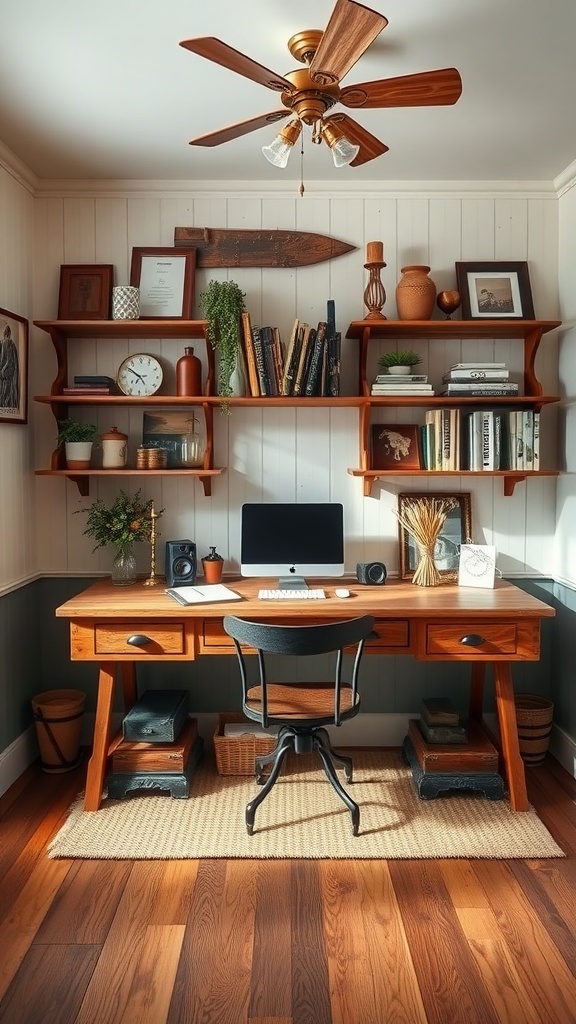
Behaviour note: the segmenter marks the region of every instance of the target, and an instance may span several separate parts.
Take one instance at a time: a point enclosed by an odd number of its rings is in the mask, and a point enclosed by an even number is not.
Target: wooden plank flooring
[[[473,1024],[569,1024],[576,1019],[576,783],[550,756],[544,765],[528,771],[529,798],[568,857],[539,861],[261,861],[223,860],[156,862],[54,861],[46,856],[46,845],[65,820],[68,807],[84,782],[82,767],[64,775],[45,775],[34,765],[0,801],[0,1024]]]

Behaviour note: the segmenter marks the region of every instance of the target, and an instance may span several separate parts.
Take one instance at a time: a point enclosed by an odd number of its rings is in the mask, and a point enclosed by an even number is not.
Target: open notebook
[[[167,588],[165,592],[181,604],[185,605],[214,602],[238,600],[241,599],[241,595],[222,584],[212,584],[210,585],[177,587]]]

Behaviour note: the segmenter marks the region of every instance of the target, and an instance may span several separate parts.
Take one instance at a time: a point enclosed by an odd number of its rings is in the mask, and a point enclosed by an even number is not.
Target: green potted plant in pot
[[[406,350],[400,351],[397,350],[385,353],[378,359],[378,364],[390,374],[404,375],[410,374],[413,368],[421,363],[422,359],[420,355],[412,350]]]
[[[221,281],[211,280],[206,289],[199,297],[200,306],[208,322],[207,336],[217,356],[217,393],[224,397],[244,394],[246,388],[241,345],[241,315],[245,308],[244,299],[245,295],[234,281]]]
[[[58,446],[64,445],[67,469],[89,469],[93,446],[98,437],[98,427],[93,424],[67,419],[59,422],[59,431],[57,439]]]
[[[83,533],[97,540],[93,551],[110,544],[115,546],[116,552],[112,567],[112,582],[119,585],[132,583],[137,579],[136,562],[133,550],[133,543],[150,540],[154,518],[159,518],[163,513],[163,509],[154,513],[153,500],[142,501],[140,488],[131,498],[122,489],[110,507],[100,497],[87,508],[77,511],[88,514],[86,528]]]

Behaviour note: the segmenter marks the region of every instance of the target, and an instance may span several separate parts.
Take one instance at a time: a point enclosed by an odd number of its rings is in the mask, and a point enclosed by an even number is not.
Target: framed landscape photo
[[[196,249],[185,249],[173,247],[134,247],[132,253],[130,284],[139,289],[140,319],[193,319],[196,255]]]
[[[421,468],[420,449],[420,430],[417,424],[373,424],[372,429],[372,468],[378,470],[388,470],[394,472],[408,471]]]
[[[58,320],[88,320],[109,319],[110,315],[114,265],[100,265],[80,264],[78,265],[61,265],[58,310]]]
[[[472,532],[471,515],[471,496],[469,492],[459,493],[412,493],[398,494],[398,510],[400,514],[407,504],[415,499],[422,500],[428,499],[453,499],[457,503],[448,513],[443,527],[436,543],[434,554],[434,562],[443,582],[457,582],[458,575],[461,545],[469,541]],[[411,580],[418,564],[419,554],[414,537],[399,522],[400,574],[402,579]]]
[[[508,262],[487,261],[483,262],[455,262],[458,290],[462,297],[462,319],[534,319],[534,311],[527,262]]]
[[[0,308],[0,422],[27,423],[28,362],[28,321],[16,314]]]

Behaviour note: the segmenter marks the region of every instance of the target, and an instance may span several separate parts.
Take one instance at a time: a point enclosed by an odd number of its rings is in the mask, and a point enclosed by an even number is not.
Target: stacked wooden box
[[[111,756],[112,768],[107,781],[109,797],[120,798],[135,790],[150,789],[168,790],[173,797],[186,798],[189,794],[191,777],[202,753],[202,739],[198,736],[197,719],[188,717],[188,692],[181,690],[147,690],[125,717],[122,724],[122,733],[112,745]]]
[[[443,698],[423,700],[420,719],[410,719],[408,733],[404,741],[403,752],[411,767],[418,794],[423,799],[432,798],[448,790],[477,790],[492,799],[501,799],[504,794],[504,783],[498,772],[499,753],[490,741],[479,722],[469,720],[462,722],[457,711]]]

